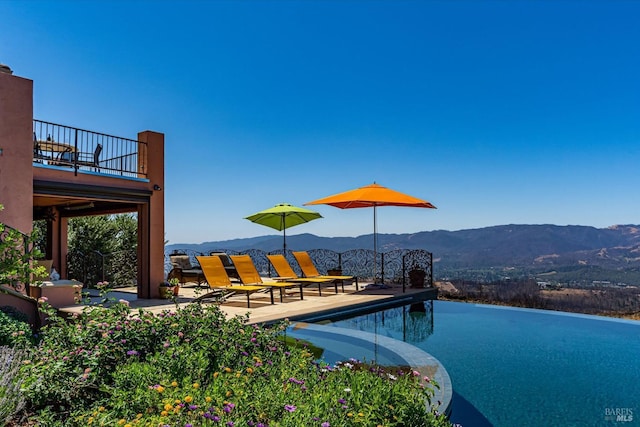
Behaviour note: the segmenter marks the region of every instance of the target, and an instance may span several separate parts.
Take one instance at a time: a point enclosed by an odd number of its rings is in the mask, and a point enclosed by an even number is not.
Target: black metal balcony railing
[[[147,174],[146,154],[147,146],[145,142],[99,133],[38,120],[33,120],[33,162],[72,170],[77,174],[78,170],[83,171],[91,171],[103,174],[130,177],[146,178]]]

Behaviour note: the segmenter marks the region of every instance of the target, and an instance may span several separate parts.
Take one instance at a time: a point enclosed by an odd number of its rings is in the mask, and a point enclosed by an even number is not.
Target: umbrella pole
[[[282,218],[283,236],[283,255],[286,256],[286,225],[285,216],[283,213]]]
[[[373,206],[374,222],[374,271],[373,280],[374,284],[377,283],[377,223],[376,206],[375,203]]]

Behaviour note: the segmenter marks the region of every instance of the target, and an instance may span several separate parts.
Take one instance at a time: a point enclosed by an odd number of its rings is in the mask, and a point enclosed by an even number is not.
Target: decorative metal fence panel
[[[357,249],[348,251],[341,253],[341,265],[344,274],[356,276],[362,280],[372,278],[374,269],[373,258],[374,251],[367,249]]]
[[[136,286],[137,260],[135,251],[124,251],[110,254],[72,252],[67,255],[67,277],[78,280],[91,288],[99,281],[109,281],[113,287]],[[433,268],[432,254],[425,250],[399,250],[378,254],[379,265],[378,278],[381,282],[406,285],[411,284],[412,276],[417,271],[423,272],[422,286],[433,287]],[[342,253],[326,249],[314,249],[308,251],[320,274],[327,274],[329,270],[342,269],[342,274],[355,276],[362,280],[373,280],[373,251],[366,249],[349,250]],[[223,252],[230,255],[239,254],[248,254],[252,259],[259,273],[264,276],[272,276],[276,275],[266,256],[267,252],[257,249],[242,251],[217,249],[205,254],[191,249],[173,250],[172,254],[183,254],[188,255],[193,266],[199,265],[195,256]],[[300,269],[291,252],[287,250],[286,257],[296,274],[301,275]],[[171,270],[169,254],[165,254],[165,274]],[[281,249],[268,254],[283,253]]]
[[[418,269],[424,271],[425,275],[424,286],[433,286],[432,265],[432,254],[425,250],[408,250],[399,249],[377,254],[378,265],[376,282],[408,285],[410,281],[410,271]],[[356,276],[360,280],[373,280],[374,267],[373,260],[374,254],[372,250],[366,249],[358,249],[341,252],[325,249],[313,249],[308,251],[317,269],[320,274],[327,274],[329,270],[340,269],[344,275]],[[270,277],[276,275],[266,256],[268,254],[283,254],[283,250],[278,250],[267,252],[257,249],[242,251],[229,250],[220,248],[208,253],[246,254],[250,255],[257,269],[261,275]],[[205,254],[189,249],[176,249],[171,254],[189,254],[193,265],[198,265],[195,256]],[[296,273],[301,276],[301,271],[290,250],[286,250],[285,256]],[[165,259],[165,272],[169,273],[171,266],[167,253]]]
[[[322,275],[326,275],[328,272],[328,270],[335,269],[342,269],[344,274],[351,274],[345,272],[344,268],[341,261],[341,254],[332,250],[326,249],[315,249],[307,251],[313,260],[317,270]],[[293,261],[292,265],[297,267],[297,263]]]
[[[403,254],[407,251],[398,249],[381,254],[381,263],[382,267],[381,276],[383,283],[402,283],[403,279]]]

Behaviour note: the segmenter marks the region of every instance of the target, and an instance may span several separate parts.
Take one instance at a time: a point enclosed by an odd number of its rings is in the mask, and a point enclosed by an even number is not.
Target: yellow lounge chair
[[[271,304],[274,304],[273,288],[265,286],[257,286],[235,285],[232,284],[221,260],[218,256],[195,256],[202,269],[205,279],[213,291],[210,293],[197,298],[196,301],[211,297],[211,296],[222,293],[222,296],[226,298],[234,293],[245,293],[247,297],[247,307],[250,308],[250,295],[256,292],[268,290],[270,293]]]
[[[267,255],[267,257],[273,266],[279,277],[274,278],[274,280],[278,280],[304,283],[308,285],[313,284],[317,284],[318,286],[319,295],[321,296],[321,288],[322,284],[333,283],[335,284],[335,290],[338,294],[337,282],[332,279],[320,278],[304,278],[298,277],[294,270],[291,267],[289,263],[283,255],[279,254],[275,255]]]
[[[280,302],[283,302],[284,293],[284,289],[293,288],[298,286],[300,291],[300,299],[303,300],[303,284],[299,282],[284,282],[280,281],[268,282],[263,282],[252,260],[249,255],[231,255],[230,257],[234,264],[240,280],[243,285],[254,285],[267,286],[271,288],[280,288]]]
[[[310,278],[321,278],[335,281],[337,290],[337,282],[341,282],[344,293],[344,281],[350,282],[354,282],[356,286],[356,291],[359,290],[357,277],[355,276],[338,275],[334,276],[326,275],[320,275],[315,266],[311,258],[306,251],[294,251],[292,253],[299,265],[305,277]]]

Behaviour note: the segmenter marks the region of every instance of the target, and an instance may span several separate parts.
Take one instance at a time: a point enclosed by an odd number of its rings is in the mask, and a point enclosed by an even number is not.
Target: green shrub
[[[35,340],[31,327],[27,322],[27,316],[13,307],[8,306],[0,307],[0,346],[23,347],[33,344]]]

